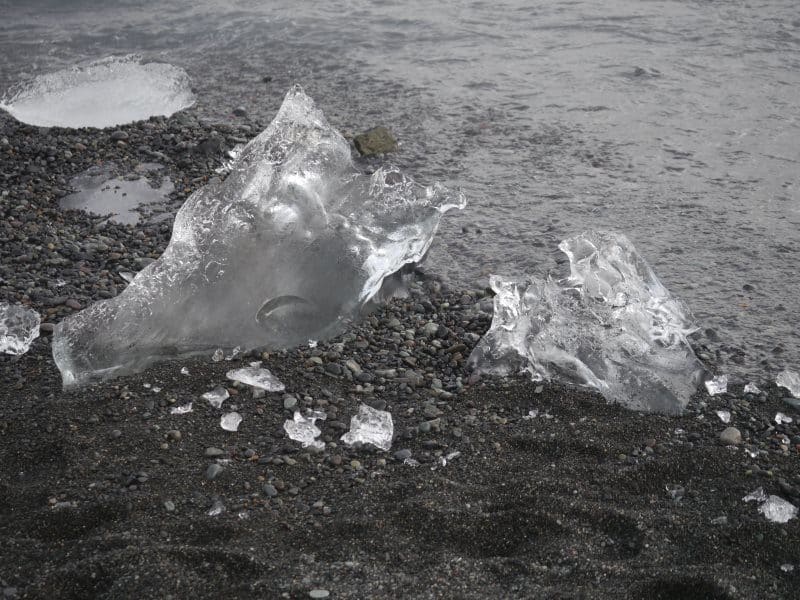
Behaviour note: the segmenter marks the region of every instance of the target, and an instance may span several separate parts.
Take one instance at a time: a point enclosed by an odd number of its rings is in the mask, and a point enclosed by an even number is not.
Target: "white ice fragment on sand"
[[[785,523],[797,516],[798,510],[796,506],[780,497],[775,495],[767,495],[761,487],[743,498],[744,502],[755,501],[760,502],[759,510],[769,521],[779,523]]]
[[[201,395],[202,399],[207,401],[212,407],[219,409],[225,400],[229,398],[229,394],[226,388],[219,386],[212,390]]]
[[[404,465],[411,467],[418,467],[420,463],[416,460],[416,459],[408,457],[410,458],[406,458],[403,462]]]
[[[775,423],[778,424],[790,423],[794,420],[792,418],[781,412],[777,412],[774,418]]]
[[[743,497],[743,501],[747,502],[754,501],[763,502],[767,500],[767,496],[764,491],[762,487],[760,487],[755,490],[749,494]]]
[[[184,405],[171,408],[170,413],[173,414],[186,414],[192,412],[192,402],[188,402],[190,403]]]
[[[538,417],[539,413],[538,409],[533,409],[529,410],[528,414],[521,417],[525,420],[530,420],[535,418]]]
[[[298,86],[289,91],[278,114],[268,128],[247,144],[224,180],[214,179],[184,202],[175,218],[171,240],[159,259],[144,268],[119,296],[96,303],[60,322],[53,335],[53,355],[66,388],[137,371],[156,361],[207,352],[216,348],[277,349],[302,345],[309,339],[325,340],[341,332],[381,290],[385,279],[409,264],[420,262],[428,251],[445,211],[465,206],[464,196],[439,186],[422,187],[392,168],[380,168],[368,177],[353,162],[349,144]]]
[[[0,303],[0,352],[13,355],[22,355],[28,351],[33,341],[39,336],[41,319],[38,313],[22,306]]]
[[[351,446],[357,443],[371,444],[382,450],[388,451],[391,446],[393,435],[393,421],[390,412],[375,409],[365,404],[360,404],[358,414],[351,416],[350,430],[340,438],[344,443]]]
[[[789,390],[790,394],[796,398],[800,398],[800,376],[798,373],[788,370],[784,370],[776,377],[776,384]]]
[[[313,411],[307,417],[302,416],[300,412],[295,411],[292,420],[286,420],[283,427],[290,439],[300,442],[303,447],[311,447],[319,449],[323,449],[325,445],[323,441],[316,439],[321,433],[321,431],[315,424],[316,420],[325,420],[327,417],[326,413],[319,411]]]
[[[242,421],[242,416],[237,412],[231,412],[223,415],[220,419],[220,424],[221,428],[227,431],[236,432],[239,426]]]
[[[316,340],[309,339],[308,342],[308,347],[312,349],[317,347],[318,343]]]
[[[217,516],[221,514],[225,511],[225,505],[220,500],[216,500],[207,514],[210,516]]]
[[[744,393],[747,394],[760,394],[761,392],[760,388],[753,382],[750,382],[744,386]]]
[[[607,398],[635,409],[677,413],[683,409],[696,389],[703,371],[688,342],[687,336],[694,331],[688,309],[661,284],[650,267],[623,235],[590,231],[562,241],[559,247],[570,260],[570,277],[561,281],[534,278],[513,279],[492,275],[489,282],[496,294],[491,328],[471,354],[469,362],[476,371],[503,375],[526,371],[534,380],[553,379],[595,388]]]
[[[730,411],[724,410],[719,410],[715,412],[722,422],[726,424],[730,423],[731,418],[731,414]]]
[[[36,77],[11,89],[0,102],[0,106],[20,121],[33,125],[49,127],[94,127],[103,128],[149,118],[158,115],[168,116],[194,104],[195,99],[191,89],[189,77],[183,69],[164,63],[141,63],[141,56],[131,55],[123,57],[111,57]]]
[[[213,353],[211,358],[212,362],[220,362],[222,361],[224,357],[224,353],[222,349],[221,348],[217,348]]]
[[[787,564],[782,564],[780,568],[782,572],[791,572],[795,569],[793,564],[785,563]]]
[[[229,355],[225,357],[226,362],[227,361],[231,361],[235,359],[241,352],[241,347],[239,346],[234,347]]]
[[[190,374],[190,373],[187,367],[183,367],[182,369],[181,367],[180,373],[185,376],[189,376]]]
[[[248,367],[231,370],[227,372],[226,377],[234,381],[237,381],[250,386],[262,389],[268,392],[277,392],[284,391],[285,387],[268,369],[258,366],[261,363],[256,363]]]
[[[785,523],[797,516],[798,510],[796,506],[780,497],[775,495],[770,495],[766,500],[758,509],[769,521],[779,523]]]
[[[728,379],[728,375],[721,375],[709,380],[705,381],[705,386],[710,396],[722,394],[727,392]]]

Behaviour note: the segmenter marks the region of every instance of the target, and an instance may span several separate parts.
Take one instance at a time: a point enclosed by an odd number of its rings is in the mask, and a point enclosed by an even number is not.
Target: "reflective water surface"
[[[793,0],[734,1],[552,0],[404,2],[337,0],[321,3],[197,0],[193,2],[133,0],[110,3],[0,0],[0,91],[22,79],[91,59],[134,52],[184,68],[192,78],[200,113],[210,121],[234,120],[232,110],[239,106],[266,125],[292,82],[300,82],[337,127],[352,133],[379,124],[392,128],[402,145],[393,161],[420,180],[461,186],[471,201],[466,211],[448,215],[430,254],[429,267],[460,286],[486,285],[488,274],[544,274],[556,267],[558,241],[589,228],[614,230],[627,235],[673,294],[685,299],[728,372],[761,377],[800,365],[797,330],[798,306],[797,260],[800,247],[800,15]]]

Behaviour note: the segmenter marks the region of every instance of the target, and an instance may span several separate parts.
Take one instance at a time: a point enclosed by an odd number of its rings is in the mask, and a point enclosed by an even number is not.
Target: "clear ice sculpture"
[[[793,397],[800,398],[800,374],[789,370],[784,370],[776,377],[776,383],[778,386],[786,388]]]
[[[0,106],[21,122],[43,127],[108,127],[129,123],[158,115],[168,116],[193,105],[195,100],[187,73],[181,68],[163,63],[143,63],[137,54],[120,57],[111,57],[78,65],[67,69],[38,76],[11,89],[0,102]]]
[[[375,409],[365,404],[360,404],[358,414],[351,416],[350,430],[340,438],[346,445],[351,446],[357,443],[370,444],[387,452],[391,447],[393,436],[393,422],[391,413]]]
[[[686,339],[693,330],[688,309],[668,292],[625,236],[613,233],[589,231],[562,241],[558,247],[569,257],[570,275],[566,280],[516,279],[492,276],[489,283],[495,292],[493,320],[490,329],[471,354],[469,364],[479,372],[502,375],[526,371],[535,380],[555,380],[593,388],[607,398],[633,409],[671,413],[680,413],[698,387],[704,371]]]
[[[27,352],[33,342],[40,335],[40,317],[38,313],[22,306],[0,303],[0,353],[15,355],[21,355]]]
[[[324,420],[328,417],[324,411],[313,411],[307,416],[303,417],[299,411],[295,411],[292,420],[286,420],[283,426],[285,431],[290,439],[300,442],[303,447],[311,447],[319,450],[325,448],[325,443],[317,438],[321,434],[321,430],[314,424],[318,420]]]
[[[381,289],[384,279],[408,264],[421,262],[446,211],[465,206],[464,195],[437,185],[427,187],[416,184],[393,168],[380,168],[370,177],[359,172],[352,161],[350,147],[298,85],[290,90],[272,124],[244,147],[224,181],[214,180],[188,198],[176,216],[171,241],[161,257],[143,269],[117,298],[98,302],[61,322],[54,332],[53,355],[66,387],[137,371],[156,361],[233,347],[276,349],[304,344],[309,339],[325,339],[340,333]]]

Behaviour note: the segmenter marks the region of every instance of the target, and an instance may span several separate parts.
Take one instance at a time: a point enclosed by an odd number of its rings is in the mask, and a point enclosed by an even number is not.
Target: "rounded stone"
[[[740,431],[735,427],[728,427],[720,433],[719,438],[722,443],[726,445],[737,445],[742,443],[742,436]]]

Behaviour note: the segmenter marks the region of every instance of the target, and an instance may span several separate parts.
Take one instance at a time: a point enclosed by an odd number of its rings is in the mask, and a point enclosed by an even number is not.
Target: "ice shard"
[[[390,449],[393,437],[393,422],[391,413],[375,409],[365,404],[360,404],[358,413],[351,417],[350,431],[341,436],[341,440],[347,445],[353,445],[357,443],[366,444],[371,444],[378,448],[386,451]]]
[[[194,104],[195,99],[191,90],[189,77],[183,69],[169,64],[152,62],[143,64],[137,54],[121,57],[111,57],[83,64],[67,69],[38,76],[11,89],[0,102],[0,106],[20,121],[33,125],[49,127],[96,127],[101,128],[128,123],[158,115],[168,116]]]
[[[302,416],[299,411],[295,411],[292,420],[286,420],[283,427],[290,439],[300,442],[303,447],[312,447],[319,450],[324,448],[325,444],[322,440],[315,439],[321,434],[321,430],[314,424],[318,420],[325,420],[327,417],[326,413],[319,411],[313,411],[307,417]]]
[[[380,168],[371,177],[359,173],[352,160],[350,147],[298,85],[290,90],[272,124],[244,147],[224,181],[214,180],[193,194],[177,213],[169,246],[160,258],[143,269],[117,298],[96,303],[63,321],[54,331],[53,354],[66,387],[137,371],[158,360],[240,346],[244,349],[289,347],[339,334],[379,291],[385,278],[405,265],[422,261],[445,211],[465,206],[464,196],[438,185],[427,187],[416,184],[393,168]]]
[[[562,241],[559,247],[569,258],[570,276],[563,280],[529,278],[516,280],[492,275],[489,282],[495,292],[493,320],[490,329],[470,356],[470,364],[477,371],[503,375],[526,371],[535,380],[556,380],[594,388],[608,399],[638,410],[678,413],[685,407],[705,372],[686,339],[693,329],[689,312],[660,282],[646,262],[622,234],[591,231]]]
[[[15,355],[21,355],[27,352],[33,342],[40,335],[40,317],[38,313],[22,306],[0,303],[0,353]]]
[[[788,390],[793,397],[800,398],[800,374],[789,370],[784,370],[776,377],[776,384],[781,387],[783,387]]]
[[[269,370],[260,366],[261,362],[254,362],[248,367],[236,369],[227,372],[226,377],[234,381],[270,392],[277,392],[284,391],[285,387]]]
[[[224,401],[229,398],[229,393],[226,388],[219,386],[212,390],[201,395],[201,398],[207,401],[212,406],[217,409],[221,408]]]
[[[705,386],[709,395],[712,396],[722,394],[727,392],[728,379],[728,375],[720,375],[706,381],[705,382]]]

